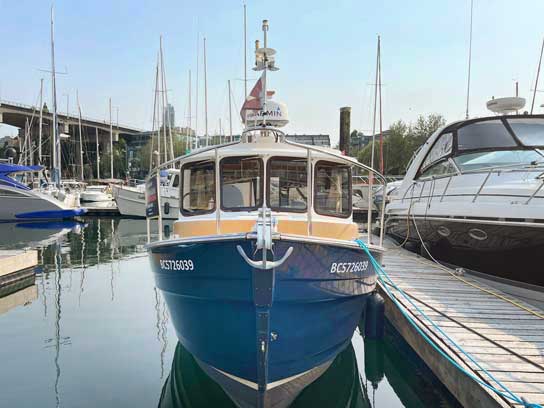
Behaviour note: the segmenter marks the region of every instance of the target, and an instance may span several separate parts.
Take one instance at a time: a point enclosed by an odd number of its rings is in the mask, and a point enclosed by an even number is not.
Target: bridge
[[[96,155],[98,150],[105,173],[101,171],[101,176],[109,176],[109,159],[105,160],[110,151],[110,125],[109,121],[95,119],[82,116],[81,121],[85,171],[87,177],[92,178],[96,173]],[[37,163],[40,108],[36,106],[26,105],[10,101],[0,100],[0,123],[5,124],[19,128],[19,136],[23,138],[28,130],[34,153],[34,162]],[[57,117],[59,125],[59,131],[65,135],[62,139],[61,145],[63,160],[63,176],[74,177],[80,173],[76,169],[79,164],[79,119],[78,115],[57,112]],[[53,113],[44,105],[42,116],[42,164],[50,166],[50,151],[52,136]],[[137,137],[143,130],[130,126],[114,123],[112,127],[113,142],[117,143],[121,137],[129,143],[133,137]]]

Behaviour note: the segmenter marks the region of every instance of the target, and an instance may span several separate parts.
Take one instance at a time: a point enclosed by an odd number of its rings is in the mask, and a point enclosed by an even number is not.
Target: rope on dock
[[[431,254],[424,242],[422,238],[414,216],[412,215],[413,222],[418,236],[422,246],[433,262],[434,262],[443,270],[448,273],[455,278],[473,287],[498,298],[507,302],[529,313],[542,319],[544,319],[544,314],[538,312],[534,310],[528,308],[512,299],[506,297],[491,290],[487,289],[467,280],[462,277],[455,274],[448,268],[443,265],[437,260]],[[416,261],[422,263],[419,259]]]
[[[516,403],[528,408],[544,408],[542,405],[528,402],[523,398],[519,397],[492,375],[489,371],[484,368],[467,352],[453,339],[446,333],[417,305],[410,298],[401,288],[396,285],[372,255],[364,242],[359,239],[354,240],[365,252],[377,272],[379,280],[384,283],[383,287],[400,311],[408,321],[424,339],[428,343],[440,354],[455,367],[477,383],[499,395]],[[414,320],[413,318],[394,296],[388,286],[390,286],[394,288],[442,335],[448,340],[464,355],[501,388],[500,389],[477,377],[463,367],[444,351],[435,341],[430,338]]]

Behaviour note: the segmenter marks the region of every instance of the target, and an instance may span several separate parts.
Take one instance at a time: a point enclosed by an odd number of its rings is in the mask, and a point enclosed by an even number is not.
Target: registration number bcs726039
[[[368,267],[368,261],[362,261],[358,262],[347,262],[331,263],[330,274],[337,273],[335,274],[351,273],[355,273],[359,272],[366,271]]]

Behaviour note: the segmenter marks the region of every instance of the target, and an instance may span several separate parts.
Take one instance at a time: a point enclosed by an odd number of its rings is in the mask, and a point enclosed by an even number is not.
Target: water
[[[0,406],[11,407],[207,407],[234,406],[220,387],[202,372],[190,354],[177,341],[165,303],[155,288],[144,247],[146,240],[146,223],[142,220],[88,218],[85,226],[71,223],[39,226],[33,229],[12,225],[0,224],[0,247],[19,248],[30,245],[39,247],[40,270],[34,279],[0,290]],[[294,403],[294,407],[424,407],[429,406],[458,407],[457,403],[423,363],[392,328],[388,327],[384,341],[364,341],[357,330],[354,334],[351,347],[341,354],[326,373],[302,392]]]

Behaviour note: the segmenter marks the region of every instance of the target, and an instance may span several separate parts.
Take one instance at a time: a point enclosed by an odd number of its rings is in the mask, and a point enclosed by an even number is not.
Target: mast
[[[97,176],[98,181],[100,178],[100,162],[99,143],[98,128],[95,128],[96,148],[96,160]]]
[[[40,166],[42,163],[42,143],[43,121],[43,78],[41,78],[40,83],[40,107],[39,128],[39,134],[38,155],[38,159]]]
[[[200,46],[199,39],[199,35],[197,32],[197,49],[196,53],[197,57],[196,62],[196,72],[195,103],[195,148],[199,148],[198,126],[198,107],[199,85],[199,52]]]
[[[113,153],[114,155],[113,148],[113,130],[112,119],[112,115],[111,96],[109,99],[109,112],[110,132],[110,176],[113,180],[114,177],[113,168]]]
[[[76,89],[76,96],[78,111],[78,119],[79,135],[80,157],[80,177],[81,181],[84,181],[84,171],[83,154],[82,133],[82,125],[81,120],[82,122],[81,113],[81,108],[79,100],[78,92]]]
[[[471,72],[471,66],[472,48],[472,44],[473,22],[473,10],[474,0],[471,0],[470,24],[469,44],[468,67],[467,89],[466,106],[466,110],[465,119],[469,119],[469,105],[470,94]]]
[[[379,102],[379,120],[380,142],[380,173],[383,174],[384,172],[384,167],[383,144],[383,127],[382,104],[382,88],[381,65],[381,42],[379,38],[378,45],[378,80]]]
[[[267,76],[268,62],[268,58],[266,54],[267,46],[267,34],[269,27],[268,20],[263,20],[262,24],[262,28],[264,35],[264,50],[265,48],[264,60],[263,81],[263,94],[261,103],[262,107],[263,115],[263,125],[266,125],[266,113],[265,115],[266,110],[267,88]]]
[[[233,142],[232,125],[232,111],[231,92],[231,82],[232,81],[228,80],[229,106],[229,142]]]
[[[189,70],[188,73],[188,118],[187,122],[186,143],[186,147],[185,152],[189,151],[192,147],[192,142],[190,147],[189,143],[191,128],[191,116],[192,112],[191,97],[191,70]]]
[[[205,110],[205,132],[206,146],[210,145],[209,141],[208,128],[208,109],[207,86],[207,70],[206,47],[206,37],[204,37],[203,40],[203,53],[204,83],[204,88]]]
[[[533,111],[535,102],[536,94],[538,87],[539,78],[540,74],[542,59],[544,51],[544,38],[543,40],[540,55],[537,71],[537,72],[534,89],[533,91],[533,95],[530,114],[533,114]]]
[[[57,101],[56,94],[56,77],[55,68],[54,45],[54,8],[52,5],[51,10],[51,62],[52,88],[53,122],[52,136],[53,138],[53,182],[60,188],[62,172],[61,171],[60,138],[58,134]]]
[[[167,89],[165,70],[163,52],[162,39],[162,35],[160,38],[160,47],[161,69],[161,79],[163,91],[163,115],[165,115],[165,125],[168,129],[169,147],[170,159],[174,159],[173,141],[171,128],[173,124],[170,122],[171,118],[169,112]],[[165,144],[166,161],[168,161],[167,149],[166,148],[167,144]],[[166,127],[165,129],[165,143],[166,141]]]
[[[380,59],[380,36],[378,35],[377,53],[376,58],[376,63],[374,99],[373,123],[372,136],[371,161],[370,167],[374,170],[375,143],[376,127],[376,118],[378,98],[378,83],[379,79]],[[373,187],[373,173],[369,171],[368,186],[368,212],[367,222],[368,238],[371,243],[371,237],[372,209],[372,200],[371,202],[372,194],[371,194]]]
[[[247,35],[246,14],[246,6],[245,1],[243,6],[244,10],[244,61],[244,101],[247,100]]]
[[[157,105],[158,85],[159,61],[157,57],[155,84],[154,94],[152,126],[151,139],[150,159],[149,166],[149,173],[153,168],[154,147],[153,138],[153,133],[155,129],[156,123],[158,119],[157,116]],[[158,127],[157,134],[158,145],[159,153],[160,157],[160,127]]]

